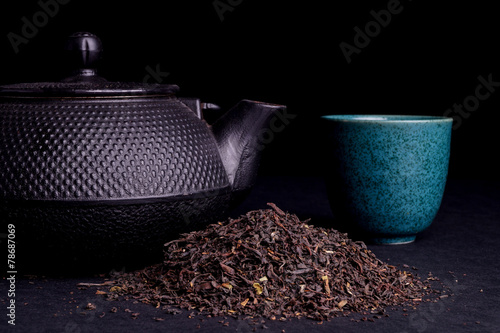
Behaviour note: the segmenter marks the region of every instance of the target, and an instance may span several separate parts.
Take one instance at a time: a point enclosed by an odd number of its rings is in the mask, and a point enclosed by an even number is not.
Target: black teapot
[[[210,126],[202,119],[203,104],[198,99],[175,97],[179,89],[177,85],[118,82],[109,82],[97,75],[96,66],[102,51],[101,40],[89,33],[77,33],[70,36],[66,48],[73,63],[78,62],[78,68],[73,75],[59,82],[45,82],[5,85],[0,87],[0,211],[4,231],[8,225],[15,228],[19,249],[27,250],[36,257],[38,253],[67,254],[72,258],[124,259],[161,253],[163,243],[183,232],[199,228],[222,217],[236,200],[242,197],[252,186],[256,175],[261,147],[258,138],[277,114],[285,111],[285,106],[243,100]]]

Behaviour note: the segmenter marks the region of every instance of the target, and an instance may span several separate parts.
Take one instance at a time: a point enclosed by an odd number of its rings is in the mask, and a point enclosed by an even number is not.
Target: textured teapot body
[[[92,99],[48,99],[35,102],[21,99],[0,103],[0,145],[0,194],[3,198],[23,200],[93,201],[98,202],[104,201],[137,199],[162,200],[168,197],[184,196],[213,190],[229,191],[230,186],[215,139],[206,124],[178,99],[164,98],[102,99],[96,101]]]
[[[158,259],[164,242],[184,232],[196,229],[221,217],[227,212],[231,199],[231,187],[215,139],[207,125],[177,98],[134,98],[130,99],[84,99],[2,100],[0,106],[0,212],[5,222],[16,226],[20,261],[32,267],[38,263],[54,262],[50,259],[68,255],[80,264],[88,259],[94,266],[98,262],[122,264]]]

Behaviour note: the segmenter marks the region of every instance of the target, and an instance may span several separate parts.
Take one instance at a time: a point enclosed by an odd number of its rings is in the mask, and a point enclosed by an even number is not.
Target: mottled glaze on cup
[[[444,117],[422,116],[368,115],[329,115],[322,117],[328,147],[324,155],[327,160],[327,184],[332,211],[337,218],[348,224],[350,228],[365,233],[372,242],[382,244],[401,244],[413,242],[417,234],[425,229],[431,224],[437,213],[440,206],[445,187],[449,163],[452,119]]]

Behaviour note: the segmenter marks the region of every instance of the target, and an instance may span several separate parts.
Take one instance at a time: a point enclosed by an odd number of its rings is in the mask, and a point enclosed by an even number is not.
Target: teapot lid
[[[74,63],[76,68],[73,75],[59,82],[45,82],[23,83],[13,84],[0,86],[0,96],[5,97],[35,98],[48,97],[75,98],[82,97],[147,97],[170,96],[178,92],[179,88],[177,85],[167,84],[158,84],[127,82],[110,82],[97,75],[96,66],[102,55],[102,44],[100,39],[96,35],[86,32],[80,32],[70,35],[67,41],[65,49],[70,62]]]

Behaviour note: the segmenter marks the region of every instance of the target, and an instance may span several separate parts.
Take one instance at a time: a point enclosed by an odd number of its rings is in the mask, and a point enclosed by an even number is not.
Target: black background
[[[422,114],[442,116],[454,103],[462,104],[465,98],[474,95],[479,76],[500,82],[498,35],[500,24],[494,5],[475,2],[453,3],[401,0],[398,7],[400,12],[392,15],[389,24],[373,34],[368,45],[353,55],[349,64],[339,46],[342,41],[354,45],[355,27],[364,30],[367,23],[375,20],[370,11],[379,12],[387,8],[390,1],[357,2],[353,1],[318,2],[222,0],[231,10],[221,10],[220,16],[214,6],[217,1],[142,1],[126,2],[66,0],[66,4],[51,8],[53,17],[40,15],[43,8],[38,1],[8,2],[3,4],[0,14],[0,84],[20,82],[60,80],[65,75],[61,50],[66,36],[77,31],[88,31],[98,35],[103,42],[105,54],[99,72],[110,81],[141,81],[149,74],[147,67],[170,73],[161,77],[162,83],[174,83],[181,87],[181,96],[191,96],[220,105],[224,111],[243,98],[288,105],[289,114],[297,115],[282,133],[278,133],[265,150],[260,174],[310,175],[317,173],[322,155],[329,153],[317,136],[317,118],[323,114],[362,113],[375,114]],[[494,91],[469,117],[458,120],[453,134],[450,178],[498,179],[496,156],[498,151],[499,91]],[[30,23],[38,23],[37,31],[19,45],[17,54],[8,37],[9,33],[23,36],[24,16]]]

